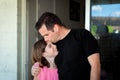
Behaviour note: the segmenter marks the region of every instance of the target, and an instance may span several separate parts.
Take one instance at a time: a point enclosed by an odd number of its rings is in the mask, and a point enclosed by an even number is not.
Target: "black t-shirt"
[[[88,56],[94,53],[99,52],[99,48],[97,42],[97,41],[92,35],[90,32],[84,29],[71,29],[71,31],[69,33],[65,38],[61,40],[56,43],[57,47],[57,48],[59,52],[55,59],[55,62],[58,68],[59,79],[62,80],[90,80],[90,66],[87,59]]]

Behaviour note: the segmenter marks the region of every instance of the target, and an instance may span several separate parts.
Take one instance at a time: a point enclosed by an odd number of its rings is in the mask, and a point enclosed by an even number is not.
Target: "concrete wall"
[[[0,80],[17,80],[17,0],[0,0]]]

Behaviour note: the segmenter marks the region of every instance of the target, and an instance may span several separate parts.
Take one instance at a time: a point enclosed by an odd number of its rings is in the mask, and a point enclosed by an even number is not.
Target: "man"
[[[57,45],[57,50],[58,48],[59,54],[56,56],[55,61],[56,65],[57,65],[59,77],[59,80],[100,80],[100,61],[99,48],[96,40],[89,31],[88,31],[84,29],[72,29],[66,28],[66,26],[62,24],[61,20],[54,14],[52,13],[46,12],[41,16],[36,24],[36,28],[38,32],[39,32],[46,42],[51,42]],[[35,68],[33,68],[32,74],[38,74],[35,72]]]

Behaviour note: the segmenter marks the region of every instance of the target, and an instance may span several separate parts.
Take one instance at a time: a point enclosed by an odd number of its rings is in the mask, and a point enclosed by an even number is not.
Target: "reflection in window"
[[[91,16],[92,16],[91,23],[91,31],[94,36],[97,35],[101,35],[99,36],[104,35],[107,33],[120,33],[120,4],[103,4],[101,5],[92,5]]]
[[[101,80],[120,80],[120,4],[103,4],[101,5],[92,5],[91,10],[91,31],[93,35],[94,35],[98,42],[100,47],[100,51],[101,65]],[[105,1],[115,1],[113,0],[103,0]],[[98,1],[102,1],[102,0],[96,0]],[[95,0],[93,0],[95,1],[97,1]]]

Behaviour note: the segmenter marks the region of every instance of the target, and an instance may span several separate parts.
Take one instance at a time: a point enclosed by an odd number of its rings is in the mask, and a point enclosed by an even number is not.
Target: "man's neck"
[[[62,27],[60,31],[60,40],[64,39],[69,33],[69,32],[72,30],[64,27]]]

